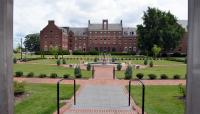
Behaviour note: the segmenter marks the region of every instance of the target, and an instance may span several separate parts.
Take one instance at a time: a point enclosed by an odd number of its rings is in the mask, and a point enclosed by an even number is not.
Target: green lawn
[[[48,75],[48,76],[52,73],[57,73],[59,77],[61,77],[65,74],[70,74],[72,78],[73,76],[74,78],[74,69],[72,68],[67,68],[60,66],[51,65],[39,64],[14,64],[14,69],[13,74],[17,71],[21,71],[25,74],[23,75],[26,75],[31,72],[34,72],[35,76],[38,76],[43,73],[44,74]],[[82,72],[83,78],[88,78],[92,76],[92,72],[91,71],[81,70]]]
[[[147,86],[146,88],[145,105],[145,112],[147,112],[149,114],[184,114],[184,100],[177,98],[182,95],[179,93],[179,89],[178,86]],[[136,103],[141,107],[141,95],[142,97],[141,87],[137,86],[132,86],[131,93],[132,96]]]
[[[15,102],[15,114],[52,114],[55,110],[56,112],[56,84],[52,85],[53,84],[26,84],[25,86],[26,94],[28,94],[28,96],[27,96],[21,100]],[[73,86],[71,85],[61,85],[60,88],[60,99],[70,99],[73,95]],[[78,87],[77,88],[78,90]]]
[[[155,74],[157,75],[157,79],[158,77],[159,79],[161,74],[165,74],[168,75],[169,78],[173,78],[173,75],[177,74],[181,75],[181,78],[185,78],[186,70],[186,65],[180,65],[176,66],[170,65],[172,66],[168,65],[170,66],[156,66],[152,68],[149,67],[144,69],[133,69],[133,78],[136,78],[136,74],[138,73],[142,73],[144,74],[144,78],[146,79],[148,78],[148,74]],[[122,78],[124,78],[124,71],[117,71],[116,74],[117,77],[121,79]]]

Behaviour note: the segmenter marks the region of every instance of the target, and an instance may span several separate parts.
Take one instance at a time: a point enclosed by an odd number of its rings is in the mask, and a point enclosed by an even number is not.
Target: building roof
[[[180,24],[187,32],[188,30],[188,20],[178,20],[178,24]]]
[[[102,24],[89,24],[88,29],[90,31],[104,31],[102,27]],[[122,29],[122,28],[121,24],[108,24],[108,30],[111,31],[121,31]]]
[[[84,27],[76,27],[78,28],[74,27],[69,27],[69,31],[72,31],[73,32],[75,36],[81,36],[86,35],[87,31],[88,28]]]
[[[136,32],[137,28],[131,27],[124,27],[123,30],[123,36],[134,36],[132,35],[136,36]]]

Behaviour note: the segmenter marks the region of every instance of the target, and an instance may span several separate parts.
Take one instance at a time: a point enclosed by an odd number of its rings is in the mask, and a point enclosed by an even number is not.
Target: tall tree
[[[25,36],[24,47],[25,45],[26,50],[33,52],[34,51],[40,51],[40,45],[39,38],[39,34],[37,33],[35,34],[30,34]]]
[[[144,13],[143,20],[143,24],[137,26],[138,44],[139,49],[143,52],[146,52],[150,53],[152,48],[154,44],[161,48],[163,51],[168,52],[173,51],[178,45],[182,37],[185,32],[184,28],[179,24],[177,23],[177,19],[174,15],[169,12],[164,12],[158,9],[149,7],[147,11],[145,12]]]

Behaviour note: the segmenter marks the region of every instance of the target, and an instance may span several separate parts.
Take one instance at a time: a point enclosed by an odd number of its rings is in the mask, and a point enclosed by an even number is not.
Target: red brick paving
[[[88,83],[99,84],[115,84],[128,85],[128,80],[116,80],[118,79],[114,80],[111,79],[107,80],[103,80],[99,79],[93,80],[89,79],[89,80],[76,79],[77,84],[83,85]],[[185,85],[186,84],[186,80],[141,80],[143,81],[145,85],[177,85],[181,84]],[[15,81],[19,81],[21,82],[23,81],[29,83],[41,83],[52,84],[56,84],[59,79],[42,78],[14,78]],[[71,80],[65,80],[61,83],[66,84],[73,84],[73,81]],[[139,84],[138,81],[132,81],[133,86],[134,85],[138,85]]]

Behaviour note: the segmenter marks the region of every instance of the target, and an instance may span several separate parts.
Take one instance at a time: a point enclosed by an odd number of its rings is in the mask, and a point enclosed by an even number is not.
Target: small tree
[[[125,79],[131,79],[132,77],[132,68],[129,64],[127,68],[126,67],[125,75]]]
[[[154,58],[156,58],[160,52],[161,50],[161,48],[156,45],[154,45],[152,49],[153,55],[154,53]]]
[[[58,54],[59,50],[57,46],[50,48],[50,52],[53,56],[54,54],[55,59],[58,59]]]
[[[118,65],[117,63],[117,70],[120,71],[122,67],[123,66],[119,63]]]
[[[91,69],[91,64],[89,62],[87,65],[87,70],[90,71]]]
[[[76,66],[74,70],[74,74],[76,78],[81,78],[82,76],[80,66]]]

